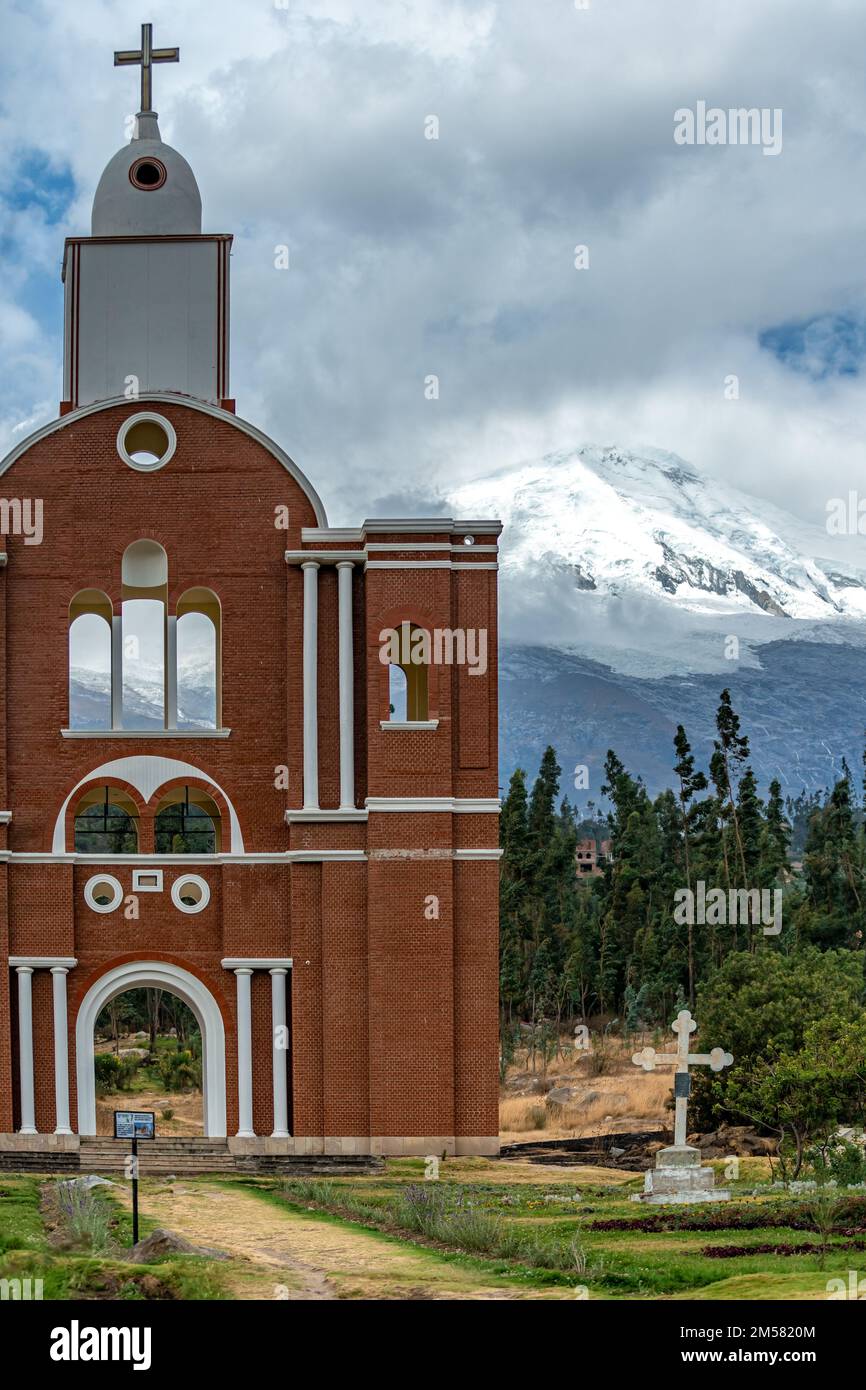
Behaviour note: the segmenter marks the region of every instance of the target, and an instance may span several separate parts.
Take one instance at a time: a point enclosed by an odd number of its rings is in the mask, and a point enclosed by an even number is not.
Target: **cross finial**
[[[153,114],[152,65],[156,63],[179,62],[180,58],[179,48],[154,49],[152,41],[152,23],[142,24],[141,49],[137,51],[127,50],[114,52],[114,66],[141,65],[141,104],[139,114]]]

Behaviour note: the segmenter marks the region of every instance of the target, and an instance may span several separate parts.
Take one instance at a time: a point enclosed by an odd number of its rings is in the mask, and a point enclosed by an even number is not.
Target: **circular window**
[[[151,191],[160,187],[166,182],[167,172],[165,165],[157,158],[149,156],[135,161],[130,168],[129,177],[133,186],[143,191]]]
[[[97,875],[90,878],[86,883],[84,891],[85,901],[92,910],[99,913],[109,913],[115,910],[123,900],[123,888],[118,879],[110,875]]]
[[[120,457],[131,467],[138,471],[151,472],[163,467],[173,456],[177,443],[176,433],[170,422],[160,415],[149,412],[140,412],[130,417],[121,425],[117,438],[117,447]]]
[[[171,891],[172,900],[175,906],[182,912],[189,914],[193,914],[203,911],[210,901],[210,889],[208,883],[198,875],[184,875],[174,881]]]

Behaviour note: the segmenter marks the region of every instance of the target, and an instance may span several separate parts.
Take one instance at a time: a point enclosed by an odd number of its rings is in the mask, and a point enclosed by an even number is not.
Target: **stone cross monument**
[[[717,1047],[706,1053],[690,1053],[689,1040],[697,1025],[688,1010],[681,1010],[671,1026],[677,1037],[677,1053],[660,1054],[648,1047],[633,1055],[632,1062],[647,1071],[654,1070],[657,1063],[675,1062],[675,1124],[674,1145],[661,1150],[656,1156],[656,1167],[645,1174],[645,1192],[632,1199],[656,1203],[689,1203],[714,1200],[728,1200],[731,1192],[715,1188],[713,1170],[700,1166],[700,1152],[687,1144],[687,1109],[691,1083],[689,1065],[707,1065],[717,1073],[734,1062],[732,1055]]]

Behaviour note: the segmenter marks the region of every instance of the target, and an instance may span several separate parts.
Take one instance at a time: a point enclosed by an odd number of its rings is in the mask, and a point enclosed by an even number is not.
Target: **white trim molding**
[[[35,969],[71,969],[77,966],[78,960],[74,957],[48,957],[26,956],[9,956],[8,961],[9,967],[16,968],[20,966]]]
[[[388,730],[401,731],[435,731],[439,726],[439,719],[418,721],[410,721],[384,720],[380,721],[380,729],[384,731]]]
[[[229,810],[229,835],[231,851],[236,853],[245,851],[239,820],[230,799],[220,785],[205,771],[188,763],[158,755],[139,754],[112,760],[92,770],[79,780],[66,797],[55,822],[52,846],[55,855],[66,854],[66,812],[72,799],[80,788],[92,782],[109,781],[115,777],[129,783],[138,791],[145,803],[149,803],[155,792],[170,782],[176,782],[191,777],[199,778],[217,790],[223,798]]]
[[[292,969],[293,965],[293,958],[226,958],[221,960],[221,965],[225,970],[249,969],[253,970]]]
[[[189,915],[195,915],[205,910],[210,902],[211,890],[207,881],[198,875],[192,874],[185,874],[177,877],[172,884],[171,891],[171,898],[174,905],[180,912]],[[201,897],[190,906],[182,902],[182,893],[186,885],[191,885],[198,889]]]
[[[87,880],[84,889],[84,898],[91,910],[99,914],[109,914],[115,911],[122,904],[124,897],[123,887],[119,880],[113,875],[105,873],[96,873]],[[111,886],[113,897],[108,903],[100,903],[95,896],[95,889],[101,885]]]
[[[154,867],[138,867],[133,869],[132,878],[132,893],[162,893],[164,889],[163,869]]]
[[[139,730],[118,728],[91,730],[62,728],[60,732],[63,739],[100,739],[104,740],[127,739],[228,739],[232,732],[230,728],[212,729],[184,729],[164,728]]]
[[[363,857],[363,851],[336,849],[301,849],[295,850],[255,853],[228,853],[209,856],[186,854],[167,854],[159,856],[159,866],[216,868],[226,864],[235,864],[249,866],[261,864],[290,864],[294,862],[313,862]],[[51,864],[60,863],[90,866],[131,866],[148,869],[148,855],[98,855],[79,853],[22,852],[0,851],[0,863]],[[355,816],[344,816],[348,820],[367,820],[367,812],[362,812]],[[303,821],[309,818],[301,813],[296,819]]]
[[[94,1029],[98,1015],[111,999],[131,988],[140,987],[162,988],[179,996],[192,1010],[201,1028],[203,1056],[203,1091],[204,1133],[209,1137],[226,1137],[226,1099],[225,1028],[218,1002],[200,979],[172,963],[154,961],[131,961],[109,970],[90,987],[79,1006],[75,1034],[79,1135],[96,1135],[95,1075],[93,1057]]]
[[[498,536],[503,531],[503,523],[496,519],[457,520],[442,516],[430,518],[408,519],[367,519],[358,527],[331,528],[324,524],[314,527],[304,527],[301,531],[301,539],[303,543],[338,541],[342,543],[363,543],[368,535],[382,534],[405,535],[421,534],[436,535],[448,534]]]
[[[443,812],[448,813],[498,814],[502,806],[498,798],[417,797],[367,797],[365,804],[369,812],[414,813]]]
[[[126,418],[122,423],[118,431],[116,443],[117,451],[123,462],[136,471],[144,473],[156,472],[170,462],[176,451],[177,443],[177,435],[170,421],[165,417],[153,411],[140,411]],[[126,437],[137,424],[156,424],[165,433],[167,446],[163,455],[151,463],[143,463],[135,460],[126,447]]]
[[[360,822],[368,819],[366,810],[355,808],[342,807],[333,809],[319,808],[302,808],[288,809],[283,813],[286,824],[309,822]]]
[[[322,564],[361,563],[366,559],[365,551],[314,550],[304,551],[293,551],[285,550],[285,562],[290,565],[302,565],[308,562],[314,562]]]

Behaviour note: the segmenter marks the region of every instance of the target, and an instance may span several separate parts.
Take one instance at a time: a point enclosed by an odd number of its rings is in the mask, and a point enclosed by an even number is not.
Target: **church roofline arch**
[[[298,484],[312,505],[319,527],[328,527],[324,506],[314,487],[291,458],[279,445],[250,422],[208,402],[189,396],[168,392],[147,392],[138,396],[134,402],[125,397],[115,397],[82,406],[44,425],[14,447],[0,462],[0,475],[4,474],[25,453],[35,444],[55,432],[91,415],[120,406],[130,407],[141,402],[152,402],[182,406],[231,424],[270,452]]]

